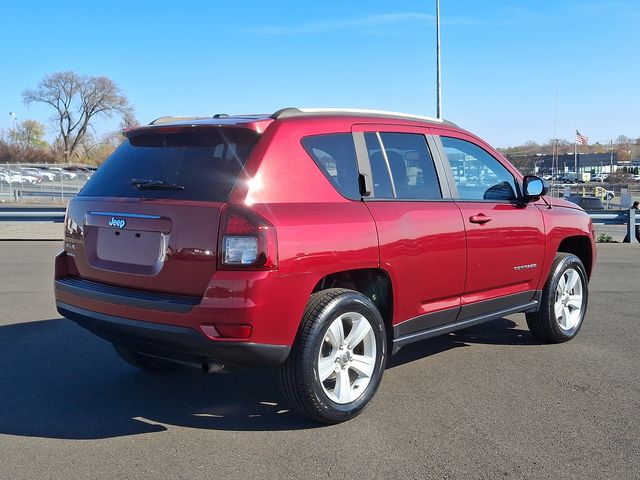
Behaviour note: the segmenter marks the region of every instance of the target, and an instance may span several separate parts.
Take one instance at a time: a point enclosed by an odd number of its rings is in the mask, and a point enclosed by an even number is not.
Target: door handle
[[[491,217],[489,217],[481,213],[480,214],[471,216],[469,220],[472,223],[481,224],[481,225],[486,223],[492,220]]]

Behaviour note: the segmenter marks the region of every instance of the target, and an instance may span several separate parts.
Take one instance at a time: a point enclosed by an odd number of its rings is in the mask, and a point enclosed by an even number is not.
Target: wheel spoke
[[[570,292],[574,289],[579,279],[579,277],[578,273],[574,270],[568,270],[566,273],[567,279],[566,290]]]
[[[342,320],[343,319],[339,318],[332,323],[327,332],[327,336],[332,346],[336,349],[340,347],[344,341],[344,330]]]
[[[365,337],[370,333],[372,329],[368,321],[363,317],[353,322],[353,325],[351,330],[345,341],[348,345],[348,349],[353,349],[362,342]]]
[[[334,354],[327,357],[321,357],[318,364],[318,374],[320,382],[324,382],[333,372],[334,374],[336,364],[335,360],[336,356]]]
[[[580,295],[570,295],[569,297],[568,306],[575,309],[581,309],[582,305],[582,296]]]
[[[566,329],[570,329],[571,327],[571,314],[570,310],[568,306],[564,306],[563,311],[563,324]]]
[[[557,290],[558,293],[561,294],[564,292],[566,283],[566,275],[562,275],[558,281]]]
[[[351,386],[349,374],[347,369],[339,369],[336,373],[336,382],[334,390],[334,394],[340,403],[347,403],[351,401]]]
[[[563,306],[562,301],[558,300],[554,305],[554,310],[555,316],[558,321],[561,319],[563,310]]]
[[[371,377],[373,373],[375,365],[375,359],[367,356],[361,355],[353,355],[353,358],[350,367],[360,375],[367,377]]]

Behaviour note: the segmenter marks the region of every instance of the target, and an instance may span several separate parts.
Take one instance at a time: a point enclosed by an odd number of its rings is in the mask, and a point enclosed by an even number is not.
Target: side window
[[[424,135],[400,133],[381,133],[380,135],[387,157],[396,193],[396,199],[438,199],[442,198],[434,163],[428,148]]]
[[[303,137],[302,145],[321,170],[339,192],[347,198],[357,200],[361,198],[358,181],[358,172],[355,148],[351,132]]]
[[[373,198],[390,199],[441,199],[441,193],[433,161],[424,136],[419,134],[391,133],[379,133],[382,146],[379,141],[377,133],[366,133],[365,138],[371,166],[374,186]]]
[[[371,166],[373,181],[373,198],[394,199],[388,167],[380,144],[376,133],[365,133],[365,139]]]
[[[448,137],[440,137],[452,169],[460,200],[504,200],[508,201],[516,199],[516,189],[513,175],[496,159],[487,152],[473,143],[460,139]]]

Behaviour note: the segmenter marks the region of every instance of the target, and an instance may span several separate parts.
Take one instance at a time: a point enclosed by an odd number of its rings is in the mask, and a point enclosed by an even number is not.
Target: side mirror
[[[549,189],[547,182],[539,177],[530,175],[524,177],[523,184],[523,201],[527,203],[539,200],[540,197],[546,195]]]

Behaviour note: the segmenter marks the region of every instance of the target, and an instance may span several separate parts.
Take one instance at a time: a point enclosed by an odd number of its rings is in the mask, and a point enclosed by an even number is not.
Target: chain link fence
[[[90,168],[60,164],[51,165],[31,164],[0,164],[0,202],[23,203],[59,203],[63,204],[78,193],[95,170]]]

